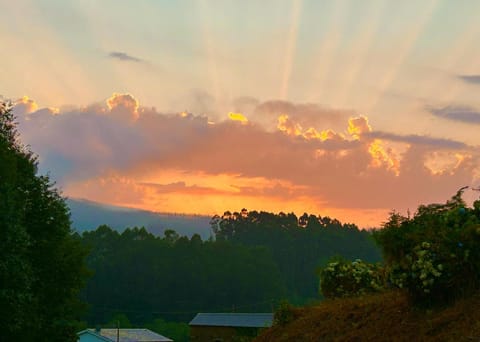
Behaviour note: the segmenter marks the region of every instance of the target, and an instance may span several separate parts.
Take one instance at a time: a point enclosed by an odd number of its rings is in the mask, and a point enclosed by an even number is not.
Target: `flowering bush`
[[[470,294],[480,287],[480,201],[475,201],[473,208],[468,208],[460,196],[466,188],[461,188],[453,198],[444,204],[433,204],[426,206],[420,206],[417,212],[413,218],[406,217],[393,213],[383,229],[375,233],[376,240],[382,248],[386,264],[388,282],[395,287],[406,288],[415,302],[438,303],[447,301]]]
[[[397,267],[390,272],[389,279],[391,283],[400,288],[408,287],[409,285],[415,287],[415,291],[419,293],[427,294],[431,293],[432,289],[437,288],[445,278],[444,268],[443,264],[436,259],[437,253],[433,252],[431,244],[428,242],[423,242],[414,248],[412,253],[407,255],[406,259],[409,263],[410,268],[409,272],[402,272],[401,268]]]
[[[368,293],[378,291],[383,288],[383,282],[382,269],[375,265],[367,263],[359,259],[352,262],[341,260],[333,261],[327,264],[327,266],[320,271],[320,288],[323,295],[328,298],[344,297]]]

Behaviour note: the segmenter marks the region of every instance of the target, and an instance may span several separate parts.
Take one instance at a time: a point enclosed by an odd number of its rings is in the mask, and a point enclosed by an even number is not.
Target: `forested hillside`
[[[342,224],[338,219],[305,214],[299,217],[293,214],[260,212],[254,211],[249,212],[244,209],[242,211],[231,213],[226,211],[222,217],[217,216],[212,219],[212,227],[218,240],[225,240],[237,244],[249,246],[265,246],[271,251],[274,259],[279,268],[283,282],[287,290],[289,300],[299,304],[318,297],[318,278],[316,272],[319,266],[323,266],[332,256],[340,256],[352,260],[358,258],[371,262],[381,261],[380,251],[373,242],[370,232],[358,229],[355,224]]]
[[[236,245],[226,241],[202,241],[197,234],[190,239],[181,237],[169,230],[164,238],[155,237],[144,229],[129,229],[121,234],[103,225],[95,231],[83,233],[82,241],[92,250],[87,261],[89,267],[95,271],[95,275],[88,282],[85,293],[85,299],[92,305],[88,319],[92,324],[106,322],[114,313],[125,313],[133,323],[139,324],[161,317],[173,320],[187,321],[198,311],[228,311],[235,310],[258,311],[271,310],[271,302],[286,295],[277,266],[274,262],[268,249],[261,247],[249,247]]]
[[[347,258],[362,258],[374,262],[380,260],[380,254],[368,231],[359,230],[355,225],[344,224],[334,219],[305,215],[299,218],[292,214],[276,214],[244,210],[240,213],[226,213],[221,217],[213,217],[212,222],[215,238],[204,241],[198,235],[183,237],[168,229],[163,237],[157,237],[142,228],[128,229],[120,233],[106,226],[82,234],[82,241],[90,250],[87,266],[95,272],[84,292],[84,298],[90,305],[89,314],[85,317],[89,324],[105,324],[118,314],[124,314],[133,325],[142,326],[160,318],[168,321],[187,322],[198,312],[271,312],[283,298],[299,304],[319,299],[317,269],[333,256],[341,255]]]

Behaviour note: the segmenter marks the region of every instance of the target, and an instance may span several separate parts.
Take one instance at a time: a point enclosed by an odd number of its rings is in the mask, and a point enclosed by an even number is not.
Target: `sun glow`
[[[31,113],[37,110],[38,109],[38,105],[35,101],[31,99],[27,96],[25,95],[16,101],[16,105],[20,104],[24,106],[27,113]]]
[[[80,198],[86,198],[98,202],[159,212],[198,214],[210,215],[221,214],[226,210],[239,210],[245,207],[254,210],[261,210],[273,212],[294,212],[298,215],[308,212],[317,215],[336,217],[343,221],[349,221],[355,211],[356,223],[368,227],[373,227],[384,218],[385,213],[381,210],[370,210],[340,209],[330,206],[308,192],[308,188],[295,185],[286,181],[258,177],[250,178],[232,174],[210,175],[199,173],[186,173],[179,170],[161,171],[157,176],[152,175],[143,179],[131,178],[113,174],[100,178],[70,184],[65,190],[71,197]]]
[[[243,123],[247,123],[248,121],[248,120],[244,115],[240,113],[236,113],[230,112],[228,115],[229,119],[233,121],[239,121]]]

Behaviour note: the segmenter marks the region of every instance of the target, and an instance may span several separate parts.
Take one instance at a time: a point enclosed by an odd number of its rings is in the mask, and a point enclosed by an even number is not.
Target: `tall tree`
[[[340,255],[348,259],[355,259],[360,258],[372,262],[380,261],[380,253],[369,232],[360,230],[353,224],[342,224],[339,220],[326,217],[304,214],[299,217],[292,213],[287,214],[283,213],[275,214],[267,212],[248,211],[242,208],[242,214],[226,212],[222,217],[218,216],[213,217],[211,221],[212,228],[218,241],[226,240],[233,244],[241,244],[245,246],[263,246],[270,251],[285,283],[290,301],[298,304],[302,304],[317,297],[317,280],[316,269],[333,256]]]
[[[82,305],[78,299],[78,293],[83,286],[87,272],[84,262],[86,251],[71,230],[68,207],[47,176],[37,175],[37,157],[20,142],[10,104],[0,103],[0,318],[0,340],[29,341],[47,339],[51,341],[76,341],[75,328],[75,320],[81,311]]]

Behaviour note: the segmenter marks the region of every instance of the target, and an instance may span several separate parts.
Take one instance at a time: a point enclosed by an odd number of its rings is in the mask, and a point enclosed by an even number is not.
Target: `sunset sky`
[[[378,226],[392,209],[414,211],[419,204],[444,201],[463,185],[480,185],[480,1],[328,1],[284,0],[202,1],[17,0],[0,2],[0,94],[14,102],[22,140],[40,155],[40,172],[49,172],[66,196],[162,212],[213,214],[242,209],[310,213],[333,217],[365,227]],[[479,193],[466,192],[470,200]]]

